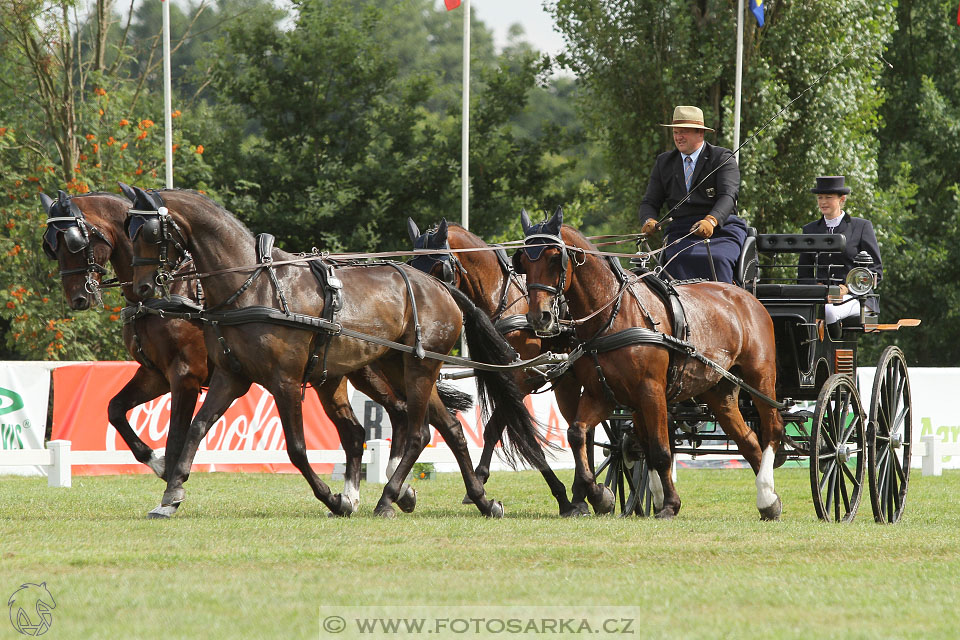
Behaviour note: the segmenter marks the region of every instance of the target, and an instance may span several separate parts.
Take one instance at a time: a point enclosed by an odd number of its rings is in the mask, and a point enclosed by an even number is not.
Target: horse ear
[[[562,207],[558,207],[554,214],[545,226],[545,228],[555,235],[559,235],[561,227],[563,223],[563,216]]]
[[[448,225],[445,217],[442,217],[437,229],[435,236],[438,242],[441,246],[447,242],[448,232]]]
[[[529,234],[529,230],[532,225],[529,215],[523,207],[521,213],[521,224],[525,235]]]
[[[136,201],[136,194],[133,188],[129,185],[125,183],[118,181],[117,185],[118,184],[124,196],[132,203]]]
[[[132,187],[135,194],[135,198],[134,200],[135,206],[156,208],[152,199],[142,188],[134,186]]]
[[[44,193],[40,193],[40,198],[45,211],[49,216],[50,210],[54,203],[54,200]]]
[[[407,226],[408,234],[414,243],[419,239],[420,233],[418,227],[411,217],[408,217]]]
[[[69,194],[62,190],[58,190],[58,200],[61,205],[65,205],[70,198]]]

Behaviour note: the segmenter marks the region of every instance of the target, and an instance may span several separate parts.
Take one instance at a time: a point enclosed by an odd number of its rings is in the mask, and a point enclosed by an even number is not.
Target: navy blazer
[[[840,223],[833,231],[834,234],[843,234],[845,238],[845,251],[841,254],[822,254],[814,276],[814,253],[801,253],[799,257],[799,266],[798,274],[800,283],[808,283],[839,284],[844,283],[846,276],[855,265],[854,258],[861,251],[866,251],[872,258],[874,263],[868,268],[876,274],[878,283],[882,276],[882,265],[878,243],[872,224],[869,220],[853,217],[845,212]],[[818,234],[831,233],[822,217],[818,220],[804,225],[802,229],[804,234]],[[875,311],[877,306],[875,299],[869,299],[867,306]]]
[[[739,168],[731,150],[704,142],[692,179],[693,195],[672,214],[675,224],[685,232],[697,221],[709,214],[715,218],[721,227],[730,215],[736,214],[740,179]],[[638,214],[641,225],[649,218],[657,219],[661,208],[665,203],[669,211],[687,195],[684,177],[682,155],[678,149],[659,154],[655,162],[647,189],[640,206]]]

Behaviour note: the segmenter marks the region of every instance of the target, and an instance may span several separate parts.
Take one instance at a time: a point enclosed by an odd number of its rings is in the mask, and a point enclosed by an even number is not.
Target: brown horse
[[[487,314],[523,360],[530,359],[545,351],[569,351],[573,346],[564,338],[544,339],[536,335],[525,318],[528,308],[525,288],[522,280],[513,270],[502,249],[491,246],[460,225],[442,219],[437,228],[421,233],[415,222],[408,217],[408,233],[416,249],[435,249],[440,253],[420,255],[409,261],[411,265],[460,289]],[[573,376],[564,376],[555,384],[555,395],[560,412],[569,423],[574,418],[581,388]],[[539,469],[558,503],[560,515],[574,515],[564,485],[545,462]],[[484,430],[484,448],[476,470],[477,476],[485,483],[490,473],[489,467],[495,447],[502,437],[502,431],[488,428]],[[523,393],[527,394],[542,386],[542,381],[519,368],[513,376]],[[449,249],[466,251],[450,254]]]
[[[574,228],[562,224],[562,210],[548,221],[533,225],[524,211],[521,218],[527,241],[517,261],[527,275],[529,304],[528,320],[539,331],[552,331],[558,321],[556,311],[559,296],[565,297],[586,353],[573,364],[574,373],[584,388],[568,438],[575,453],[576,473],[572,499],[586,510],[585,498],[601,509],[610,498],[604,488],[596,484],[585,454],[586,434],[620,403],[632,409],[636,435],[646,450],[647,462],[658,473],[650,475],[657,517],[670,518],[677,514],[681,504],[670,474],[671,449],[667,421],[668,392],[673,402],[693,398],[705,402],[756,473],[757,505],[762,519],[777,519],[781,512],[781,500],[774,490],[773,475],[774,458],[784,429],[778,410],[754,394],[753,399],[761,421],[759,437],[746,425],[738,406],[739,388],[711,367],[694,358],[678,355],[679,378],[671,385],[671,352],[662,342],[611,342],[608,337],[630,329],[623,337],[672,335],[672,318],[663,301],[640,279],[618,279],[619,265],[598,257],[594,246]],[[769,398],[775,397],[776,368],[773,323],[768,313],[756,298],[732,284],[707,282],[676,287],[689,324],[688,344],[724,369],[738,372],[741,380]]]
[[[207,383],[212,365],[208,360],[201,321],[134,313],[135,306],[124,310],[123,339],[129,353],[140,365],[132,378],[109,403],[108,418],[137,459],[165,479],[165,460],[177,461],[203,384]],[[43,193],[41,199],[49,217],[48,227],[44,237],[44,252],[58,260],[64,293],[73,310],[83,310],[99,303],[98,290],[108,260],[123,285],[123,295],[128,302],[140,301],[131,290],[133,251],[132,243],[124,230],[124,222],[131,203],[139,198],[133,188],[121,183],[121,188],[128,199],[110,193],[95,193],[71,197],[62,190],[55,202]],[[170,391],[171,395],[171,417],[165,455],[159,456],[139,438],[128,422],[127,415],[132,408]],[[356,372],[349,378],[356,388],[382,404],[394,423],[403,425],[406,416],[404,403],[377,370],[372,367]],[[345,431],[352,433],[363,430],[350,405],[345,379],[330,397],[321,397],[328,417]],[[174,281],[170,288],[171,299],[199,303],[195,283],[190,281]],[[345,482],[345,508],[355,508],[358,498],[359,466],[354,478],[349,473]],[[443,388],[442,399],[448,408],[465,409],[470,400]],[[404,442],[405,430],[402,425],[391,444],[391,468],[396,467]],[[397,503],[406,511],[414,510],[417,493],[406,484]]]
[[[290,459],[307,480],[317,498],[338,514],[344,507],[309,466],[304,446],[300,395],[303,384],[312,383],[321,397],[334,392],[344,377],[372,364],[378,367],[406,401],[407,425],[423,425],[427,414],[455,453],[470,497],[484,515],[502,517],[502,505],[485,498],[482,485],[473,473],[460,423],[445,410],[435,387],[441,361],[423,356],[428,352],[446,354],[455,345],[467,314],[467,335],[472,353],[501,365],[509,363],[514,355],[486,317],[460,293],[415,270],[394,264],[331,266],[331,277],[341,284],[342,297],[334,306],[336,331],[319,322],[331,298],[330,287],[320,283],[306,259],[275,249],[268,264],[259,264],[254,237],[234,216],[205,196],[189,191],[163,190],[143,198],[154,198],[154,210],[131,210],[127,228],[134,243],[134,290],[143,297],[154,293],[157,280],[169,266],[169,255],[185,249],[191,252],[203,283],[206,307],[204,332],[208,350],[216,365],[207,399],[191,424],[180,460],[170,475],[161,505],[169,510],[181,502],[193,458],[204,435],[232,401],[256,381],[273,394],[283,427]],[[522,396],[504,372],[489,372],[478,377],[498,403],[493,418],[513,424],[512,440],[526,458],[543,445],[522,403]],[[391,517],[403,482],[426,443],[426,429],[410,431],[404,453],[374,512]],[[349,462],[359,463],[362,450],[362,438],[340,433]],[[311,367],[312,355],[319,352],[323,365]],[[348,337],[360,332],[371,339]]]
[[[148,466],[161,478],[165,478],[165,459],[177,459],[201,389],[208,377],[208,360],[199,323],[182,320],[147,316],[124,322],[122,332],[124,342],[129,353],[140,365],[132,378],[108,404],[108,418],[138,461]],[[123,285],[123,297],[132,304],[138,300],[129,287],[132,276],[132,245],[123,230],[123,224],[131,202],[115,194],[95,193],[72,197],[61,190],[56,201],[41,193],[41,197],[48,219],[43,245],[48,256],[58,260],[64,294],[72,310],[84,310],[100,304],[99,287],[108,260]],[[128,411],[161,395],[171,391],[171,420],[165,455],[159,456],[137,436],[127,419]],[[196,293],[185,283],[177,283],[170,292],[196,302]],[[123,315],[128,318],[131,307]]]

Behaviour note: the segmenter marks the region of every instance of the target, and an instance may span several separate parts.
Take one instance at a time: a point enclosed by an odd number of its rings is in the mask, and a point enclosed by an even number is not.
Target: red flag
[[[446,8],[448,11],[459,7],[461,3],[460,0],[444,0]]]

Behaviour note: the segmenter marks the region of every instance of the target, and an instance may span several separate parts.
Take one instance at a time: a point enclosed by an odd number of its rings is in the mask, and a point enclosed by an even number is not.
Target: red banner
[[[96,362],[60,367],[53,372],[54,405],[52,438],[70,440],[74,451],[102,451],[129,450],[110,422],[107,415],[108,403],[132,377],[139,365],[131,362]],[[253,385],[246,395],[236,400],[210,430],[200,446],[200,450],[285,450],[285,438],[273,397],[259,385]],[[130,410],[128,420],[139,437],[152,448],[164,447],[170,423],[170,393]],[[328,450],[340,448],[339,437],[334,426],[325,414],[315,394],[308,390],[303,406],[304,432],[307,450]],[[193,466],[193,471],[298,472],[291,464],[206,465]],[[144,464],[129,465],[79,465],[72,468],[75,474],[153,473]],[[331,473],[332,465],[314,465],[318,473]],[[197,409],[206,395],[203,391]]]

